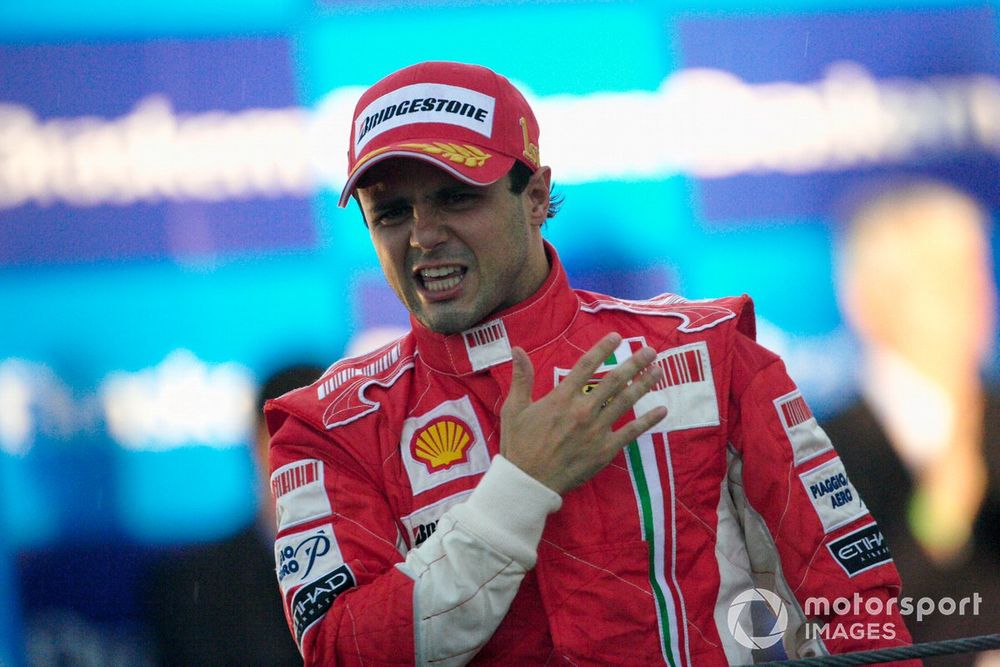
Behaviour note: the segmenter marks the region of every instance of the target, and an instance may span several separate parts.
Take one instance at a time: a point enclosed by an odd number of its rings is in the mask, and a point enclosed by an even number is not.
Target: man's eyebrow
[[[476,191],[482,189],[469,184],[459,182],[457,183],[448,185],[441,188],[434,192],[433,195],[434,199],[440,200],[454,194]]]
[[[373,201],[371,208],[374,213],[379,213],[396,208],[410,206],[409,202],[405,197],[399,196],[387,197],[379,200],[378,194],[372,197]]]
[[[381,196],[376,192],[369,195],[372,201],[370,207],[373,214],[379,214],[387,210],[403,207],[412,207],[412,201],[406,196],[388,194]],[[446,185],[434,191],[424,198],[433,202],[439,202],[447,199],[454,194],[473,192],[483,189],[466,183],[459,182],[452,184]]]

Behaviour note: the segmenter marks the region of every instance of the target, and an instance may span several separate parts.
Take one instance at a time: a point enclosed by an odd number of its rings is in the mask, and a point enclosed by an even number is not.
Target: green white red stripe
[[[628,445],[625,450],[642,529],[642,535],[648,546],[649,554],[649,578],[655,602],[661,650],[665,663],[673,667],[684,667],[691,664],[687,632],[686,613],[676,574],[676,524],[673,473],[666,433],[647,433]],[[627,339],[606,362],[606,366],[614,366],[645,344],[642,339]]]

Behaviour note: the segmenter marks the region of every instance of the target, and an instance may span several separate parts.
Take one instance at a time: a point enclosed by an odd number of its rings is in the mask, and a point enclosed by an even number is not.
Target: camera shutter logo
[[[735,598],[729,608],[727,619],[729,630],[738,643],[748,648],[755,649],[762,649],[770,647],[780,642],[787,627],[788,621],[787,611],[781,598],[771,591],[759,588],[753,588],[746,590]],[[756,636],[749,634],[740,620],[746,617],[752,632],[752,620],[750,612],[751,602],[765,602],[775,618],[773,625],[767,634],[763,636]]]

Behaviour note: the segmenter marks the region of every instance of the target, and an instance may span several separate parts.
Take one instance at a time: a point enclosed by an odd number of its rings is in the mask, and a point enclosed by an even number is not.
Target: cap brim
[[[470,185],[485,186],[496,182],[509,172],[515,162],[515,158],[473,145],[431,140],[410,140],[383,147],[369,153],[358,162],[349,176],[340,196],[339,207],[345,207],[361,177],[371,168],[379,163],[392,158],[406,158],[422,160],[447,172],[457,179]]]

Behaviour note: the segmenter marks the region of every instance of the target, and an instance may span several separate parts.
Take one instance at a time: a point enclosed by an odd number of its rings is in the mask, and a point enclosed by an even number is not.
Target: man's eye
[[[471,192],[454,192],[448,194],[446,198],[446,203],[452,205],[460,205],[472,202],[475,198],[475,194]]]
[[[409,209],[404,207],[396,207],[398,208],[389,209],[379,214],[376,218],[376,223],[381,226],[390,226],[399,224],[406,220],[409,214]]]

